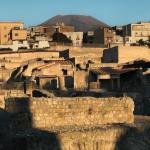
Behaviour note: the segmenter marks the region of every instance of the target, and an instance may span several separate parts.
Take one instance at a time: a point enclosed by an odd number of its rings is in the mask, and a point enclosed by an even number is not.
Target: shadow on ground
[[[118,141],[116,146],[116,150],[150,150],[150,127],[146,129],[141,129],[141,130],[136,128],[132,128],[128,129],[126,133],[120,137],[119,141]]]
[[[17,110],[17,106],[18,108],[18,112],[16,113],[12,111],[8,112],[2,109],[0,109],[0,150],[61,150],[60,144],[59,141],[57,134],[52,132],[40,130],[38,129],[32,128],[32,114],[30,114],[29,105],[28,101],[24,100],[21,103],[24,103],[25,107],[25,109],[20,109],[20,102],[18,104],[17,100],[15,106]],[[17,119],[20,118],[22,117],[22,119]],[[27,116],[25,117],[22,116]]]
[[[51,132],[33,128],[33,124],[32,115],[30,111],[29,100],[25,99],[21,100],[15,100],[15,103],[13,107],[15,110],[10,107],[7,111],[0,109],[0,150],[62,150],[60,140],[58,134],[54,132]],[[116,150],[150,150],[150,127],[146,128],[143,128],[144,123],[140,128],[134,127],[129,127],[125,133],[126,134],[122,135],[116,144]],[[81,150],[85,150],[83,149],[78,149]],[[23,105],[24,107],[21,106]],[[83,140],[82,138],[81,141]],[[89,149],[92,150],[94,149]]]

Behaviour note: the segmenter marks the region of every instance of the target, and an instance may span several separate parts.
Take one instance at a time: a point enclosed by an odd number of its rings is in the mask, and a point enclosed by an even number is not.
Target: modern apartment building
[[[83,43],[92,44],[93,44],[94,40],[94,31],[87,31],[89,32],[85,32],[83,35]]]
[[[10,48],[8,49],[18,50],[19,47],[24,47],[28,48],[27,37],[27,31],[23,28],[24,26],[25,25],[21,22],[0,22],[0,48],[7,48],[5,49]]]
[[[101,27],[103,28],[98,28],[98,29],[94,31],[94,42],[95,44],[99,44],[107,46],[111,46],[109,45],[112,44],[114,41],[115,31],[110,28],[106,27]]]
[[[31,26],[33,27],[30,27],[26,30],[28,30],[28,34],[29,38],[34,38],[36,36],[45,36],[46,38],[47,34],[47,27],[41,26]]]
[[[74,47],[75,46],[82,46],[83,40],[83,32],[63,32],[63,34],[67,36],[67,38],[71,40]]]
[[[150,22],[140,22],[138,23],[125,25],[123,28],[123,35],[125,39],[125,42],[130,44],[131,43],[135,43],[139,41],[140,40],[146,41],[150,39]]]
[[[28,35],[31,35],[28,37],[32,36],[31,37],[43,36],[42,37],[44,36],[48,38],[48,41],[53,41],[53,37],[54,33],[58,33],[69,32],[75,32],[75,30],[74,26],[70,26],[66,25],[62,22],[57,22],[59,23],[48,25],[50,26],[46,25],[40,26],[36,26],[28,28]]]
[[[48,48],[50,47],[49,42],[50,39],[48,35],[48,28],[43,26],[31,26],[33,27],[29,27],[27,30],[28,33],[27,36],[28,34],[27,38],[31,49],[37,49]]]
[[[65,32],[74,32],[75,30],[74,26],[70,26],[66,25],[62,22],[58,23],[54,26],[56,32],[62,33]]]

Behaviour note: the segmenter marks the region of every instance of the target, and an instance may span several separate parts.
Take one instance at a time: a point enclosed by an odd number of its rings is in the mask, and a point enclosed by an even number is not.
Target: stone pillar
[[[60,85],[58,76],[56,79],[57,81],[57,89],[59,89]]]
[[[66,90],[65,85],[65,83],[64,76],[60,76],[59,79],[59,86],[60,90]]]

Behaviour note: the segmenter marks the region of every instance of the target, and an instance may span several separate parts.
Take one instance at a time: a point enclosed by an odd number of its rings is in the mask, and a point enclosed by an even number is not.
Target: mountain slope
[[[92,31],[98,28],[99,27],[105,27],[107,26],[108,28],[108,25],[99,20],[94,18],[94,17],[89,16],[75,15],[67,15],[63,16],[59,15],[57,16],[56,16],[52,18],[41,24],[42,25],[47,26],[54,25],[59,22],[64,22],[66,26],[67,25],[70,25],[75,27],[76,31],[84,31],[84,32],[88,31]]]

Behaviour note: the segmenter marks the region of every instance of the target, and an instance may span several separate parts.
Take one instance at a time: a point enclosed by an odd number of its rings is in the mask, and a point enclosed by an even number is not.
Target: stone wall
[[[49,98],[43,98],[39,99],[31,98],[30,100],[27,98],[11,98],[7,99],[5,103],[5,107],[6,111],[13,115],[12,116],[12,122],[14,127],[22,128],[31,127],[41,129],[69,126],[92,126],[105,124],[126,123],[133,123],[134,118],[133,113],[134,108],[134,104],[131,98],[126,97],[122,98],[94,98],[90,97],[86,98],[78,97],[76,98],[53,98],[55,99]]]
[[[126,132],[127,128],[123,127],[115,127],[111,126],[113,127],[106,127],[92,130],[92,129],[89,131],[79,131],[81,132],[75,131],[71,133],[63,133],[58,135],[59,139],[60,139],[60,143],[62,150],[113,150],[117,149],[117,144],[116,144],[119,140],[121,136],[122,135]]]
[[[119,65],[115,63],[95,63],[93,64],[89,64],[89,68],[91,68],[89,69],[94,68],[107,67],[117,67]]]
[[[150,61],[150,49],[147,47],[133,47],[135,46],[131,47],[129,46],[125,46],[123,47],[119,47],[118,50],[119,50],[118,55],[118,59],[119,63],[124,63],[138,59],[143,59],[147,61]]]
[[[86,90],[85,91],[88,89],[88,78],[89,72],[81,71],[74,71],[74,89],[80,91]]]
[[[95,63],[101,63],[101,57],[99,57],[99,55],[92,57],[94,56],[90,56],[86,55],[84,56],[76,56],[75,59],[75,64],[87,64],[89,61],[90,60]]]
[[[22,90],[2,90],[1,88],[0,93],[0,109],[5,109],[5,100],[9,97],[19,97],[24,95],[24,91]]]
[[[51,50],[44,51],[42,50],[38,51],[28,50],[30,51],[22,52],[24,51],[20,52],[1,52],[0,55],[0,59],[4,59],[5,57],[5,60],[10,61],[17,59],[18,62],[25,61],[27,61],[31,59],[42,58],[49,58],[47,57],[59,58],[61,55],[61,57],[65,57],[65,59],[67,55],[67,59],[69,54],[68,50],[63,50],[57,51],[53,50],[49,51]]]
[[[18,62],[15,58],[15,60],[11,59],[11,61],[7,62],[0,62],[0,66],[3,66],[7,69],[12,70],[20,66],[20,64],[21,66],[20,57]]]
[[[5,92],[1,91],[0,94],[0,109],[3,108],[1,109],[5,109],[5,99],[4,101],[5,96]]]
[[[7,69],[3,68],[5,69],[1,68],[0,71],[0,80],[1,82],[5,82],[8,81],[11,76],[11,73],[14,71],[10,69]]]
[[[69,46],[65,46],[61,45],[63,46],[51,46],[52,51],[54,49],[60,50],[64,49],[68,49],[69,47],[70,53],[70,57],[74,57],[78,56],[81,57],[85,57],[85,56],[90,58],[93,57],[101,57],[103,56],[103,52],[104,48],[90,47],[79,47]]]
[[[26,150],[52,150],[113,150],[117,149],[117,148],[117,144],[122,134],[123,136],[128,129],[128,128],[121,126],[123,127],[116,127],[110,126],[112,127],[107,127],[95,129],[87,130],[72,131],[59,133],[41,132],[40,131],[35,133],[28,133],[28,137],[22,136],[22,138],[16,138],[14,142],[12,147],[15,147],[15,150],[22,150],[24,146],[26,146]],[[118,150],[122,150],[120,149],[118,149]]]
[[[105,49],[103,53],[103,61],[101,62],[106,63],[125,63],[138,59],[144,59],[148,61],[150,60],[150,53],[149,48],[145,47],[137,47],[123,46],[121,47],[114,47],[109,49]]]
[[[122,125],[113,125],[111,126],[107,126],[99,127],[91,129],[80,129],[72,131],[73,130],[66,130],[65,132],[61,131],[57,132],[52,132],[42,131],[37,130],[33,132],[26,132],[26,134],[18,134],[12,141],[11,149],[9,150],[149,150],[149,137],[150,131],[143,126],[142,130],[137,127],[126,126]]]

